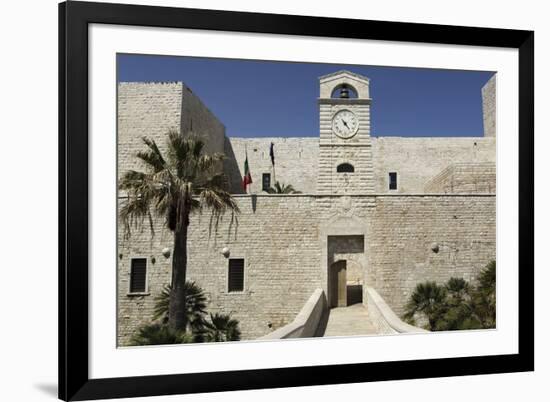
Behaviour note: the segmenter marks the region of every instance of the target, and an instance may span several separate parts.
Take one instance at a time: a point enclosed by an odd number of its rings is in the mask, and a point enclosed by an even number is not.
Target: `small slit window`
[[[229,259],[228,278],[228,292],[242,292],[244,289],[244,259]]]
[[[262,191],[267,191],[270,189],[271,185],[271,180],[270,173],[263,173],[262,176]]]
[[[337,172],[340,173],[350,173],[354,172],[354,166],[348,163],[343,163],[337,166]]]
[[[146,292],[146,267],[147,263],[145,258],[133,258],[131,261],[130,286],[130,293],[142,293]]]
[[[389,189],[392,190],[396,190],[397,188],[397,173],[395,172],[390,172],[389,175]]]

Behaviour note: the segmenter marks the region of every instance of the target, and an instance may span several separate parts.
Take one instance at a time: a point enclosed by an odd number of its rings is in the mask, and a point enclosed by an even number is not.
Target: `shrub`
[[[138,333],[133,336],[130,342],[130,346],[154,345],[177,344],[194,342],[193,336],[191,334],[181,331],[175,331],[166,326],[168,325],[156,323],[143,326],[139,328]]]
[[[419,314],[424,316],[428,322],[426,328],[432,331],[494,328],[496,324],[496,261],[491,261],[480,273],[477,279],[477,285],[473,287],[462,278],[450,278],[444,286],[438,285],[434,282],[427,282],[418,284],[407,303],[403,317],[408,323],[415,324],[415,317]]]
[[[155,298],[155,303],[153,319],[159,322],[143,325],[132,338],[129,344],[134,346],[208,342],[239,341],[241,334],[238,321],[227,315],[215,313],[209,315],[209,320],[205,319],[206,313],[206,297],[202,288],[193,282],[187,281],[185,285],[186,291],[186,316],[187,327],[186,331],[176,331],[169,328],[168,323],[169,302],[171,289],[169,285],[165,285],[160,295]]]
[[[206,303],[207,299],[202,288],[198,286],[195,282],[186,281],[185,285],[186,303],[186,315],[187,329],[196,332],[201,330],[204,322],[204,316],[206,313]],[[160,295],[155,298],[156,303],[154,309],[153,320],[161,320],[164,325],[168,322],[169,306],[171,287],[170,285],[165,285]]]

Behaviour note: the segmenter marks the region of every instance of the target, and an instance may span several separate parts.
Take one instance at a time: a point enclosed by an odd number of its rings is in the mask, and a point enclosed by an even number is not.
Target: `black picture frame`
[[[282,387],[512,372],[534,371],[534,95],[534,32],[517,30],[313,17],[235,12],[133,5],[94,3],[72,1],[59,5],[59,398],[66,400],[83,400]],[[519,51],[519,234],[519,335],[518,354],[500,355],[304,367],[98,379],[89,379],[88,322],[88,263],[89,259],[88,228],[88,25],[92,23],[294,35],[514,48]]]

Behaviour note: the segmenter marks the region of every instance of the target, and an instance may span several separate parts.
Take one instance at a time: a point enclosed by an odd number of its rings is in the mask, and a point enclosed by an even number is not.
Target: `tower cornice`
[[[372,100],[373,99],[365,99],[351,98],[347,99],[337,98],[318,98],[318,104],[341,105],[370,105]]]

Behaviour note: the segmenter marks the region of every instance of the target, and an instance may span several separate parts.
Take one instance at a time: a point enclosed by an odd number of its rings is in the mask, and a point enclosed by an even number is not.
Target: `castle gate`
[[[362,292],[364,275],[363,264],[365,256],[364,251],[364,235],[341,235],[339,236],[328,236],[327,246],[328,270],[327,275],[328,303],[331,308],[336,307],[343,307],[362,302]]]

